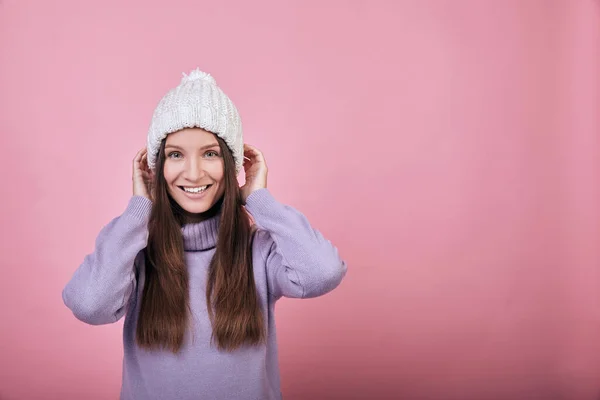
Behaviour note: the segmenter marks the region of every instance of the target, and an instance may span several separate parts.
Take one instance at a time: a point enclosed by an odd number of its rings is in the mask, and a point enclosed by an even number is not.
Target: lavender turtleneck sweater
[[[121,400],[141,399],[180,400],[194,399],[261,400],[281,399],[274,307],[280,297],[309,298],[323,295],[338,286],[346,272],[346,264],[340,257],[336,248],[317,231],[300,212],[275,200],[267,189],[261,189],[248,196],[246,207],[253,217],[258,228],[253,245],[253,265],[254,277],[267,329],[267,344],[255,347],[246,347],[230,353],[219,351],[210,341],[212,329],[207,312],[205,294],[208,265],[215,251],[220,216],[198,223],[187,225],[182,228],[185,252],[189,275],[192,328],[179,355],[164,351],[149,351],[139,348],[135,341],[136,324],[144,285],[143,250],[147,243],[148,232],[147,228],[151,207],[151,201],[142,196],[133,196],[123,214],[104,227],[97,237],[94,252],[88,255],[63,290],[63,301],[80,321],[95,325],[113,323],[125,316],[123,336],[124,353]]]

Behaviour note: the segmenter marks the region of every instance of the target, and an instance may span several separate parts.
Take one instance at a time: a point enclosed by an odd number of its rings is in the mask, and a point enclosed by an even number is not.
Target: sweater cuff
[[[246,200],[246,208],[252,215],[259,214],[267,212],[277,206],[278,204],[277,200],[274,198],[267,188],[262,188],[251,193]]]
[[[145,221],[149,221],[150,214],[152,207],[152,202],[147,198],[143,196],[135,195],[131,197],[127,207],[123,215],[134,218],[138,220]]]

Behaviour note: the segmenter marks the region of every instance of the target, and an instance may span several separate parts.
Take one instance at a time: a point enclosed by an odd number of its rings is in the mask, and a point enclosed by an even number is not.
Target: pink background
[[[212,74],[241,110],[247,141],[262,149],[270,166],[269,187],[279,200],[297,207],[338,246],[350,268],[346,280],[335,292],[315,300],[282,300],[277,307],[283,392],[286,399],[598,399],[600,395],[600,203],[599,188],[600,2],[594,0],[332,1],[47,1],[1,0],[0,5],[0,118],[2,179],[0,313],[0,399],[113,399],[118,396],[121,374],[121,323],[93,328],[76,320],[61,301],[61,290],[92,245],[100,227],[122,212],[130,195],[130,160],[143,145],[151,114],[161,95],[196,65]]]

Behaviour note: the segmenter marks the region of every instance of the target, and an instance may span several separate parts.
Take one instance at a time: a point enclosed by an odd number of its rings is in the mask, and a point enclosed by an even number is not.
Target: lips
[[[178,187],[186,197],[192,200],[199,200],[203,198],[207,193],[212,186],[213,185],[206,185],[202,186],[191,187],[187,186],[178,186]]]
[[[200,186],[194,187],[180,186],[178,187],[187,193],[191,193],[194,194],[201,193],[207,190],[211,185],[202,185],[204,186]]]

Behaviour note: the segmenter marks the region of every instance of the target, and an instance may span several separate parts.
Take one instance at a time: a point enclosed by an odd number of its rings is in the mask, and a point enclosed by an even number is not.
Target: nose
[[[190,157],[186,162],[184,173],[184,177],[191,182],[197,183],[199,180],[205,176],[205,172],[203,164],[201,160],[195,157]]]

